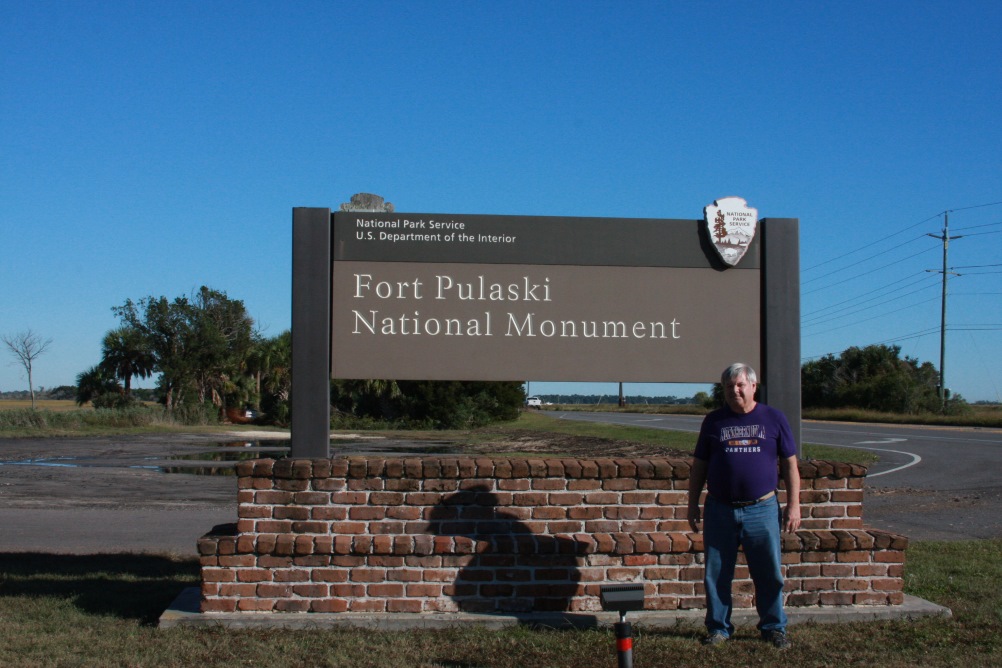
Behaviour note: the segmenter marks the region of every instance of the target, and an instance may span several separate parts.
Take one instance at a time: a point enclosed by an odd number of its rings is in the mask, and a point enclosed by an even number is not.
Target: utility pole
[[[947,282],[949,273],[947,265],[949,240],[962,238],[963,235],[949,237],[949,228],[948,215],[950,211],[946,210],[944,214],[944,224],[942,236],[927,233],[927,236],[941,240],[943,244],[942,275],[941,322],[939,397],[941,405],[941,412],[946,412],[946,392],[945,369],[947,300]],[[926,270],[932,272],[937,270]]]

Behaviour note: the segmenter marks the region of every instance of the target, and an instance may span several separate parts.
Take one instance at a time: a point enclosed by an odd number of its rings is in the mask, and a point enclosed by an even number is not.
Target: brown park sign
[[[799,221],[785,218],[757,220],[736,198],[723,198],[706,210],[713,220],[465,215],[332,210],[324,208],[293,209],[292,336],[293,340],[292,447],[294,457],[327,457],[330,422],[330,379],[574,381],[712,383],[727,365],[740,360],[759,369],[761,399],[786,412],[800,442]]]
[[[698,220],[611,219],[354,212],[338,212],[333,215],[331,365],[332,377],[450,380],[496,380],[706,382],[735,359],[759,366],[760,295],[758,259],[754,243],[738,268],[724,270]]]

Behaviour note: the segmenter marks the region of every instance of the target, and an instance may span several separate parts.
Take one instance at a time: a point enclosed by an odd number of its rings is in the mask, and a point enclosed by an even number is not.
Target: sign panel
[[[725,271],[700,220],[678,220],[516,217],[388,213],[345,212],[333,214],[331,370],[335,378],[669,382],[705,382],[715,380],[723,368],[737,359],[759,366],[760,292],[758,245],[752,241],[740,266]]]
[[[333,213],[332,260],[443,262],[522,264],[560,264],[590,266],[626,266],[726,268],[717,255],[701,220],[691,220],[425,214],[354,212]],[[759,269],[758,243],[752,242],[738,269]]]

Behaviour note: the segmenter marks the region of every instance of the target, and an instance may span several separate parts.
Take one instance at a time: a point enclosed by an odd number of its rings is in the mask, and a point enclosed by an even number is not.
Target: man
[[[787,619],[783,609],[780,528],[795,532],[801,524],[800,483],[795,442],[787,418],[778,410],[756,402],[757,376],[752,367],[739,363],[728,366],[721,376],[726,406],[707,415],[702,424],[690,471],[688,521],[693,531],[698,533],[701,520],[699,498],[705,482],[707,493],[702,520],[704,533],[707,636],[702,643],[713,645],[727,640],[735,631],[731,623],[732,583],[739,546],[743,548],[754,587],[759,618],[758,628],[763,639],[782,649],[791,646],[786,631]],[[787,502],[781,514],[776,493],[779,468],[787,493]]]

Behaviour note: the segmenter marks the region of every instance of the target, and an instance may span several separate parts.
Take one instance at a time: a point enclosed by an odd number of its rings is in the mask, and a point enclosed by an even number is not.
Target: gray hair
[[[743,375],[748,382],[758,384],[757,374],[754,369],[750,366],[746,364],[738,362],[731,365],[722,372],[721,379],[721,383],[726,385],[728,381],[735,379]]]

